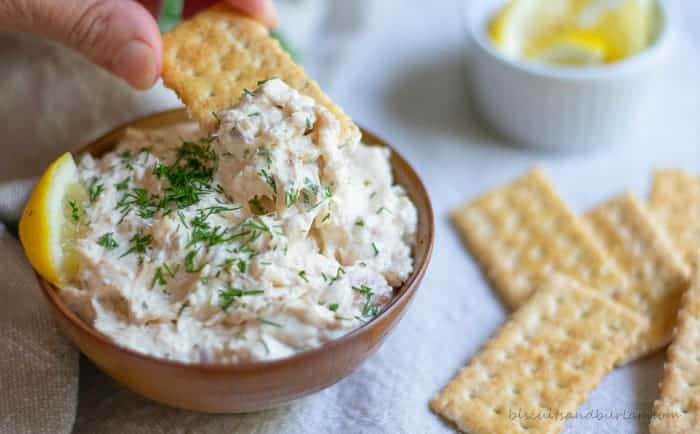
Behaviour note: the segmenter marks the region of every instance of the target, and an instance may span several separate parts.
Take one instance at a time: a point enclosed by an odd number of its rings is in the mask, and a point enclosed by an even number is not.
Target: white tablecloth
[[[467,99],[463,62],[464,30],[456,1],[370,1],[359,23],[363,30],[354,34],[335,61],[333,73],[315,68],[331,96],[362,125],[390,141],[415,167],[430,191],[437,222],[433,261],[408,313],[380,350],[352,375],[331,388],[276,410],[243,416],[208,416],[174,410],[145,402],[82,362],[75,433],[169,433],[173,432],[238,433],[448,433],[454,430],[428,410],[428,401],[503,323],[507,314],[447,220],[448,211],[486,189],[506,182],[537,163],[544,167],[574,210],[581,211],[610,195],[628,189],[643,197],[647,191],[652,168],[674,166],[700,171],[700,55],[699,6],[696,2],[682,2],[675,59],[665,73],[665,80],[636,135],[621,146],[578,155],[551,155],[511,146],[482,127]],[[0,116],[0,126],[9,118],[14,123],[1,127],[0,150],[15,146],[16,151],[4,153],[0,165],[0,196],[9,181],[16,181],[36,175],[63,149],[72,148],[123,120],[177,103],[161,89],[137,96],[124,90],[85,90],[114,84],[105,77],[85,82],[72,77],[54,77],[44,61],[41,88],[27,87],[28,96],[17,96],[17,85],[24,82],[6,55],[17,47],[0,42]],[[662,373],[663,353],[618,370],[606,377],[580,410],[584,418],[567,422],[565,433],[646,433],[651,408]],[[17,215],[9,199],[0,199],[0,217],[11,222]],[[67,89],[82,88],[82,100],[66,96]],[[44,93],[64,94],[59,104]],[[33,62],[13,57],[15,64]],[[21,398],[31,401],[31,389]],[[14,77],[15,85],[8,85],[8,76]]]

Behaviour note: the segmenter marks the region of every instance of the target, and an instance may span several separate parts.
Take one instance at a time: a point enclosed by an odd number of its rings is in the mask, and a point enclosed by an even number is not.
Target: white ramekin
[[[472,95],[484,120],[495,130],[517,144],[550,150],[569,151],[585,150],[605,145],[614,145],[623,142],[635,128],[640,128],[637,120],[654,84],[662,75],[664,66],[672,49],[673,16],[668,2],[661,0],[659,4],[659,28],[658,35],[653,45],[637,55],[616,63],[597,67],[566,67],[524,62],[506,57],[491,44],[487,34],[488,22],[504,1],[471,1],[466,12],[469,41],[467,60]]]

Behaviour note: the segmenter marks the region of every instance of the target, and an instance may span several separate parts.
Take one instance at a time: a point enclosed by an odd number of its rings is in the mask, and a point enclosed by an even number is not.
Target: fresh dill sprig
[[[119,191],[127,190],[129,182],[130,178],[128,177],[125,178],[125,179],[115,184],[114,185],[116,190]]]
[[[285,204],[287,208],[291,208],[297,202],[299,191],[294,189],[295,188],[288,188],[285,192]]]
[[[158,197],[150,193],[146,190],[142,188],[135,188],[123,194],[117,204],[116,210],[120,212],[122,216],[120,222],[131,212],[135,209],[138,216],[142,218],[152,218],[159,209],[159,204]]]
[[[263,294],[265,290],[255,289],[243,289],[232,287],[219,291],[220,302],[220,306],[222,310],[226,311],[238,298],[245,296],[250,296]]]
[[[184,268],[185,272],[190,273],[196,273],[202,270],[207,264],[203,264],[197,267],[194,264],[194,258],[197,254],[197,250],[191,250],[186,256],[184,260]]]
[[[373,305],[371,304],[372,298],[374,295],[373,289],[365,285],[353,286],[352,289],[362,294],[365,298],[365,303],[362,310],[362,315],[365,317],[372,316],[376,316],[380,310],[380,306]]]
[[[342,275],[346,274],[345,270],[341,267],[338,267],[335,276],[328,277],[328,276],[323,273],[322,274],[323,278],[329,282],[329,286],[331,286],[337,281],[341,279]]]
[[[275,194],[277,193],[277,186],[276,181],[274,176],[266,170],[265,169],[261,169],[258,173],[258,175],[262,177],[267,184],[268,184]]]
[[[70,213],[71,219],[75,225],[76,224],[80,221],[80,210],[75,200],[70,200],[69,199],[68,204],[70,208]]]
[[[104,183],[99,183],[97,178],[95,177],[92,181],[88,188],[88,193],[89,201],[91,204],[95,203],[102,192],[104,192]]]
[[[118,247],[118,243],[114,240],[112,232],[108,232],[99,237],[97,241],[97,244],[103,247],[108,250],[113,250]]]
[[[165,277],[163,273],[163,268],[160,266],[158,266],[155,272],[150,284],[150,288],[152,288],[157,284],[161,285],[161,286],[166,284],[167,283],[165,279]]]
[[[257,317],[256,320],[261,323],[264,324],[280,328],[283,327],[282,324],[277,323],[266,319],[261,317]]]
[[[307,274],[306,270],[302,270],[298,272],[298,276],[304,280],[304,281],[309,282],[307,275]]]
[[[217,162],[217,156],[207,140],[203,140],[199,143],[185,141],[176,151],[176,160],[172,165],[157,164],[152,171],[157,178],[167,180],[169,185],[165,189],[159,205],[164,209],[172,205],[179,209],[185,208],[198,203],[203,195],[213,192],[212,186],[213,176]]]
[[[151,234],[144,234],[142,230],[140,230],[129,240],[129,249],[123,254],[120,257],[126,256],[132,253],[144,254],[149,249],[153,239]]]
[[[379,255],[379,250],[376,245],[375,242],[372,242],[371,244],[374,254],[375,257]]]

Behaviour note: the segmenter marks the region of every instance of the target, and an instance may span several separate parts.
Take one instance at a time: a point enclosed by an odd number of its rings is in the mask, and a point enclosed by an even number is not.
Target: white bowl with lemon
[[[671,29],[672,21],[668,3],[662,0],[510,0],[512,1],[471,2],[467,13],[470,42],[468,53],[468,65],[474,98],[485,122],[517,144],[552,150],[573,151],[623,143],[639,125],[639,116],[660,76],[672,47]]]

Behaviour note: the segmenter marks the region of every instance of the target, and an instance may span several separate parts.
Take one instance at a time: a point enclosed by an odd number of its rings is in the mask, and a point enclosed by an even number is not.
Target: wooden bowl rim
[[[423,223],[419,219],[418,226],[427,225],[428,233],[424,255],[418,263],[414,255],[414,271],[404,283],[398,288],[398,292],[380,314],[344,335],[323,344],[318,347],[298,352],[283,358],[259,361],[249,361],[238,363],[190,363],[162,358],[139,352],[120,345],[107,336],[99,332],[80,318],[68,308],[58,294],[59,289],[38,274],[37,277],[44,293],[51,305],[73,325],[94,339],[114,348],[121,353],[148,363],[154,363],[173,368],[184,368],[215,372],[233,373],[240,372],[259,371],[263,369],[272,369],[303,362],[324,352],[330,348],[344,345],[358,336],[370,332],[377,323],[391,311],[402,308],[400,301],[406,297],[410,298],[417,288],[426,270],[431,258],[434,238],[434,219],[432,207],[427,191],[413,168],[393,147],[375,135],[360,127],[363,137],[363,141],[387,147],[392,152],[392,170],[397,171],[396,163],[401,166],[415,188],[412,193],[425,205],[424,214],[427,218]],[[181,108],[160,112],[127,122],[113,129],[96,140],[80,148],[75,154],[79,156],[87,152],[92,152],[98,155],[112,148],[127,128],[145,128],[164,127],[189,120],[186,109]]]

